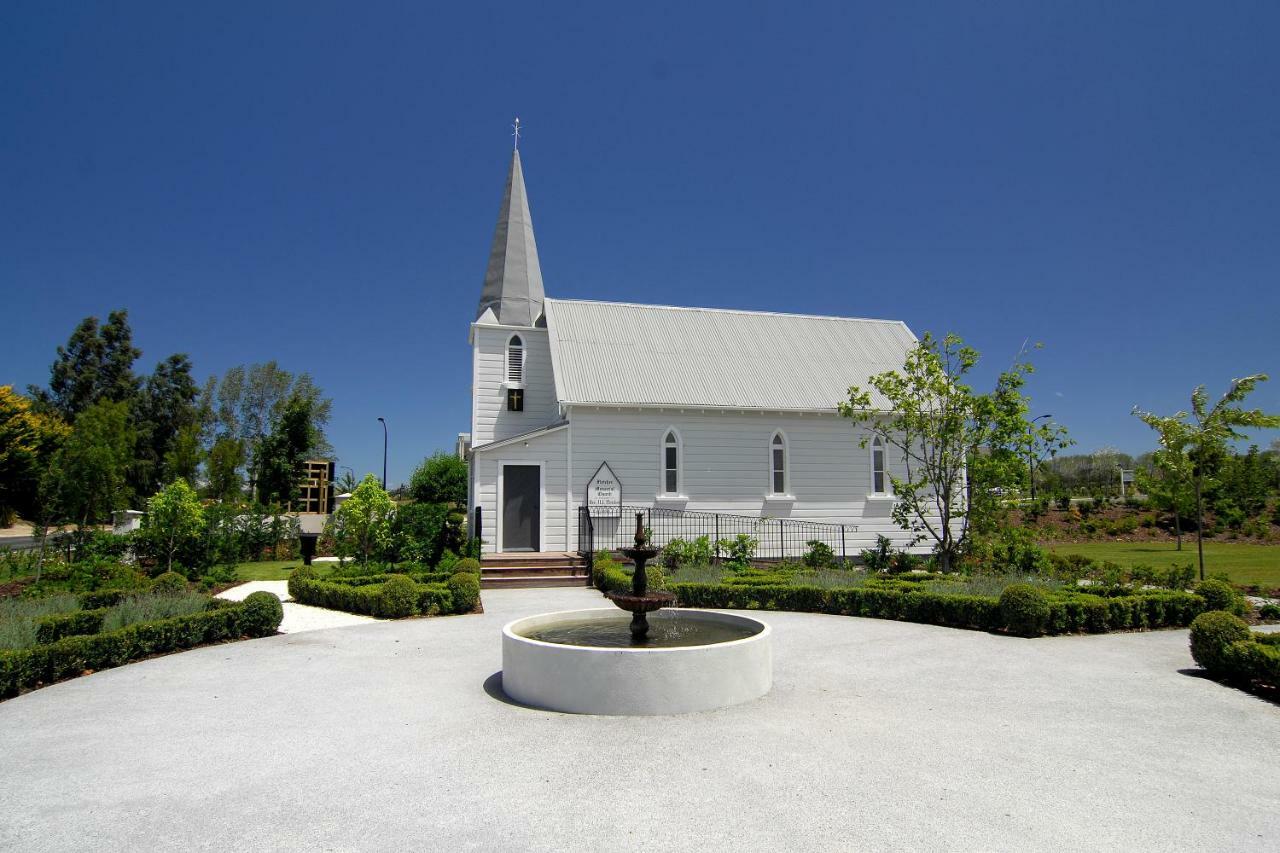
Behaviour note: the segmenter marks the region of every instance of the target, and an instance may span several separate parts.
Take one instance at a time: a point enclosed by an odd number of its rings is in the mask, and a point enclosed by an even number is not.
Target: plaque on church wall
[[[621,514],[622,495],[620,483],[607,463],[603,462],[589,481],[586,492],[589,512],[592,516],[616,516]]]

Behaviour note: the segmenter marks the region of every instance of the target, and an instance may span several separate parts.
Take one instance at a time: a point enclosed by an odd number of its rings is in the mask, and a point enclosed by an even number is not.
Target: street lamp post
[[[1030,498],[1034,502],[1036,498],[1035,469],[1034,436],[1029,447],[1028,458],[1029,470]],[[1052,418],[1052,414],[1044,414],[1032,419],[1029,423],[1034,427],[1035,422],[1046,419]]]
[[[383,460],[382,483],[382,487],[385,492],[387,483],[387,445],[388,441],[387,434],[387,425],[383,416],[376,419],[382,424],[384,432],[384,449]]]

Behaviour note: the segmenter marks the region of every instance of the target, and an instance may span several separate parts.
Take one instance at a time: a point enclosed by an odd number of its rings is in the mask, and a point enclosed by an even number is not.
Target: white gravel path
[[[252,581],[223,591],[216,597],[239,602],[255,591],[267,591],[281,599],[284,613],[279,631],[285,634],[365,624],[382,621],[371,617],[295,603],[290,599],[286,581]]]

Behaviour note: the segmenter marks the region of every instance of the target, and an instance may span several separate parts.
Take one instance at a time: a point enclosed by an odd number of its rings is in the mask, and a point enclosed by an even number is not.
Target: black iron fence
[[[657,507],[623,507],[603,512],[581,505],[578,520],[578,552],[591,555],[600,550],[616,551],[634,544],[636,514],[640,513],[653,547],[662,548],[677,538],[690,542],[706,536],[716,557],[725,557],[725,548],[717,548],[717,543],[734,540],[741,535],[755,540],[754,556],[758,559],[775,560],[801,557],[811,549],[810,543],[816,541],[828,546],[837,558],[847,560],[851,555],[850,549],[860,545],[857,526],[721,513],[699,512]]]

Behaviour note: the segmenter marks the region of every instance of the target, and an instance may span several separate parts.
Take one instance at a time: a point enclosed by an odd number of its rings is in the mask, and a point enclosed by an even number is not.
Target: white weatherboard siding
[[[473,451],[472,461],[476,493],[473,497],[472,520],[476,504],[482,508],[482,534],[484,552],[491,553],[500,550],[498,492],[500,464],[539,464],[543,466],[543,486],[541,551],[564,551],[576,547],[576,541],[568,542],[566,530],[577,526],[565,524],[572,516],[566,512],[566,445],[568,430],[561,429],[485,450],[480,447]]]
[[[472,443],[474,447],[529,432],[557,420],[558,408],[546,330],[534,328],[504,328],[475,325],[473,343],[474,354]],[[518,335],[524,343],[524,412],[507,411],[505,389],[507,345],[513,335]]]
[[[892,499],[871,498],[870,450],[860,447],[854,423],[835,414],[826,415],[602,409],[574,406],[569,411],[572,435],[572,517],[585,499],[586,482],[602,461],[607,461],[621,483],[623,504],[854,525],[848,532],[848,554],[873,546],[878,533],[887,536],[900,548],[910,539],[891,519]],[[681,500],[660,495],[660,445],[670,428],[676,428],[681,440]],[[787,435],[789,493],[794,501],[769,498],[769,441],[779,428]],[[890,464],[901,475],[901,457],[891,453]],[[767,532],[760,556],[769,556]],[[927,550],[927,543],[914,550]]]

